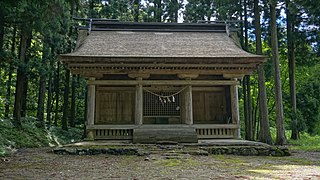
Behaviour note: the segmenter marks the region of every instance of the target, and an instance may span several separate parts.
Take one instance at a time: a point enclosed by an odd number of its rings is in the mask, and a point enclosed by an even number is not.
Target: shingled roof
[[[94,60],[113,62],[119,61],[124,62],[150,62],[148,61],[157,62],[166,62],[171,63],[180,62],[183,58],[185,63],[197,63],[204,60],[208,63],[214,63],[226,61],[228,63],[243,61],[254,61],[262,63],[266,57],[252,54],[245,51],[238,46],[227,31],[227,26],[224,24],[188,24],[166,23],[134,23],[112,22],[94,22],[89,33],[79,33],[78,46],[73,53],[61,55],[61,59],[65,62],[72,61],[84,61],[89,59]]]

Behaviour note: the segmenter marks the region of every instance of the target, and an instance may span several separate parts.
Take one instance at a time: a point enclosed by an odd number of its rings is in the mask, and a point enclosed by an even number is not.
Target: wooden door
[[[95,124],[133,124],[134,122],[134,108],[135,92],[129,91],[97,91],[96,102],[96,119]]]
[[[224,88],[223,90],[217,91],[194,91],[192,101],[193,99],[193,116],[194,124],[221,124],[226,123],[226,113],[227,115],[226,106],[226,100]]]

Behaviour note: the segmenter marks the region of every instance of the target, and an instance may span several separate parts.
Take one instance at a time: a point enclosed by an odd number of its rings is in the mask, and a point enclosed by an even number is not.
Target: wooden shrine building
[[[66,64],[73,74],[79,74],[87,79],[88,90],[87,107],[87,122],[86,126],[88,138],[95,139],[122,139],[131,140],[135,143],[149,143],[161,141],[196,142],[200,139],[227,138],[240,138],[238,91],[239,80],[256,69],[258,65],[266,61],[265,57],[247,53],[238,46],[226,24],[216,23],[181,24],[173,23],[142,23],[103,21],[92,21],[88,30],[80,30],[77,47],[74,52],[61,55],[61,61]]]

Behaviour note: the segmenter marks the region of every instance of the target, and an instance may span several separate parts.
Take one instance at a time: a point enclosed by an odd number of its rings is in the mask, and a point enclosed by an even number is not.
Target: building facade
[[[88,90],[87,109],[87,134],[89,139],[124,139],[139,143],[149,143],[161,141],[196,142],[200,139],[229,138],[240,138],[239,108],[238,101],[238,90],[239,80],[253,71],[267,59],[265,57],[248,53],[241,49],[226,24],[207,23],[195,24],[160,23],[145,23],[92,21],[88,30],[80,30],[77,47],[73,53],[60,55],[61,61],[66,64],[73,74],[79,74],[87,79]]]

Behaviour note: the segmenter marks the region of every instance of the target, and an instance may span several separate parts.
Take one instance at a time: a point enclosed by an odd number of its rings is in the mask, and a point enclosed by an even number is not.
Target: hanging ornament
[[[175,97],[173,95],[172,97],[172,101],[174,104],[175,100]]]
[[[170,104],[171,102],[170,97],[167,97],[167,100]]]
[[[163,106],[164,103],[161,97],[159,95],[159,100]]]

